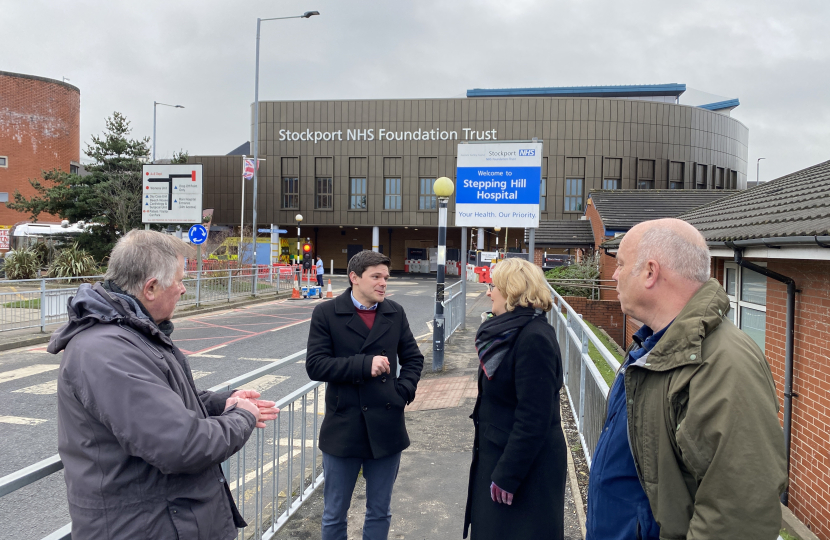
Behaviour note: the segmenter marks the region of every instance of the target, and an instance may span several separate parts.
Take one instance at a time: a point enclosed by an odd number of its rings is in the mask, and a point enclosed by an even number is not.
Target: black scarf
[[[493,316],[480,325],[476,335],[475,342],[481,366],[487,378],[491,380],[500,364],[512,347],[521,329],[536,317],[542,314],[542,310],[529,307],[516,307],[513,311],[509,311],[497,316]]]

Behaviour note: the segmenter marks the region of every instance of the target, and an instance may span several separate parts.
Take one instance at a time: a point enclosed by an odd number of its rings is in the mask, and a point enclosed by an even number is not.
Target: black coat
[[[562,367],[559,348],[553,328],[541,316],[527,324],[519,333],[513,347],[489,381],[479,368],[478,396],[472,416],[475,427],[474,450],[470,473],[464,531],[466,539],[468,526],[472,525],[472,540],[492,539],[503,540],[541,539],[552,540],[562,539],[564,532],[564,495],[567,466],[565,441],[561,426],[559,403],[559,392],[563,382]],[[493,502],[490,495],[490,482],[515,495],[511,506]]]
[[[387,299],[379,303],[371,332],[356,311],[349,289],[332,301],[320,304],[313,311],[308,339],[306,365],[307,373],[312,380],[327,382],[325,416],[320,430],[319,447],[323,452],[340,457],[358,457],[379,459],[399,452],[409,446],[410,442],[405,426],[404,407],[413,400],[423,365],[423,357],[413,336],[403,309],[397,302]],[[371,377],[372,358],[377,355],[385,355],[389,358],[391,374]],[[401,366],[400,378],[395,375],[399,362]]]

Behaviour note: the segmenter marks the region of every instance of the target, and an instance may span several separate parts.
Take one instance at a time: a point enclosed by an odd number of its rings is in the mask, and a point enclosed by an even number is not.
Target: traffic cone
[[[329,278],[328,282],[328,286],[327,289],[326,298],[333,298],[333,296],[331,284],[331,280]]]
[[[295,276],[291,299],[300,299],[301,297],[298,284],[297,282],[296,275]]]

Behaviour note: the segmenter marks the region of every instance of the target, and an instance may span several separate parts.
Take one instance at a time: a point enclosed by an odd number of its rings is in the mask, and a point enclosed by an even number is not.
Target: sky
[[[430,0],[198,1],[0,0],[4,31],[0,32],[0,70],[67,80],[81,90],[81,151],[93,135],[103,133],[105,118],[118,110],[131,121],[134,138],[153,137],[153,101],[184,105],[184,109],[157,106],[157,158],[167,158],[180,149],[195,155],[224,155],[249,139],[254,91],[256,19],[297,15],[312,9],[322,13],[316,17],[262,22],[260,61],[260,100],[441,98],[463,97],[469,88],[488,88],[681,83],[690,89],[680,103],[701,104],[708,93],[716,99],[738,98],[742,104],[731,114],[749,128],[748,181],[756,178],[756,159],[762,156],[760,180],[770,180],[830,159],[830,3],[826,0],[712,0],[675,2],[651,0]]]

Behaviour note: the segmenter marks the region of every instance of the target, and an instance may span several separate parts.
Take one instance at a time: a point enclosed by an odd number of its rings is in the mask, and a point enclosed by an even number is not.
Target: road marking
[[[31,366],[14,370],[4,372],[0,372],[0,383],[7,382],[26,377],[58,369],[60,366],[57,364],[44,365],[36,364]]]
[[[311,320],[310,318],[299,321],[270,330],[268,331],[273,332],[280,330],[302,324]]]
[[[200,371],[196,370],[192,370],[191,372],[194,380],[213,374],[215,372]]]
[[[47,422],[47,420],[31,418],[22,417],[6,416],[0,416],[0,423],[5,423],[9,424],[22,425],[35,426]]]
[[[13,393],[25,393],[39,395],[53,395],[57,393],[57,380],[35,385],[13,391]]]
[[[191,354],[187,356],[189,357],[214,358],[216,359],[222,358],[226,357],[223,355],[219,355],[200,353],[195,353],[197,354]]]
[[[42,347],[38,348],[34,348],[28,349],[27,350],[26,352],[33,353],[44,353],[49,354],[47,350],[47,347]]]
[[[433,335],[431,334],[433,333],[430,332],[417,336],[414,337],[415,340],[419,340]]]
[[[275,362],[280,360],[280,358],[262,358],[244,357],[240,357],[239,360],[255,361],[262,362]]]
[[[224,344],[205,349],[197,353],[194,354],[198,355],[208,353],[219,349],[224,347],[228,345],[228,343],[227,343],[225,344]],[[194,355],[189,355],[192,356]]]
[[[431,334],[434,331],[433,326],[433,321],[427,321],[426,324],[430,331]]]
[[[245,385],[246,389],[253,389],[261,393],[262,393],[291,377],[288,376],[270,375],[266,375]]]

